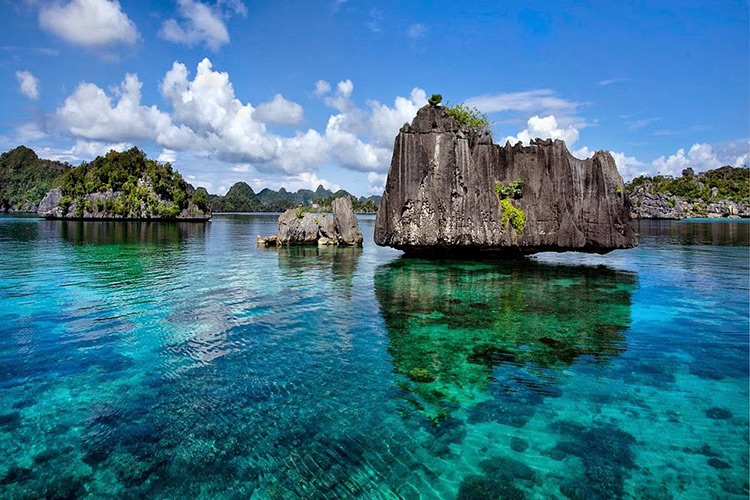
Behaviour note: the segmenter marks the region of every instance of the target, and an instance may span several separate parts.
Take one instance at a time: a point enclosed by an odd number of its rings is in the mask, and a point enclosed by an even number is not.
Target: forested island
[[[195,190],[170,165],[147,158],[144,152],[135,147],[125,152],[111,151],[104,156],[98,157],[90,163],[86,162],[77,167],[69,169],[53,182],[54,186],[39,204],[37,213],[45,218],[106,219],[159,219],[206,220],[211,217],[207,194],[203,188]]]
[[[122,153],[112,152],[89,163],[85,162],[76,167],[64,162],[42,159],[30,148],[21,146],[0,155],[0,212],[37,212],[42,200],[53,187],[61,189],[59,203],[73,209],[71,216],[83,216],[84,212],[115,218],[127,217],[138,212],[138,218],[176,218],[192,202],[198,210],[190,212],[199,217],[210,212],[282,212],[288,209],[301,207],[330,213],[335,198],[350,197],[355,213],[373,213],[377,211],[381,196],[357,197],[344,190],[332,191],[320,186],[314,191],[307,189],[288,191],[282,187],[277,191],[266,188],[257,193],[245,182],[236,182],[224,196],[209,193],[202,187],[194,188],[169,164],[163,164],[149,159],[137,147]],[[110,190],[124,192],[117,204],[112,196],[100,196]],[[150,180],[139,183],[150,187],[136,189],[141,175],[146,175]],[[87,201],[84,197],[100,193]],[[108,210],[103,209],[102,203],[108,203]],[[146,211],[139,209],[141,200]],[[98,200],[102,210],[96,210]],[[130,183],[123,179],[129,175]]]
[[[678,219],[692,217],[708,217],[712,218],[727,217],[750,217],[750,169],[726,166],[696,174],[692,168],[685,169],[680,177],[663,176],[645,177],[637,177],[627,184],[627,190],[632,206],[631,217],[635,219]]]

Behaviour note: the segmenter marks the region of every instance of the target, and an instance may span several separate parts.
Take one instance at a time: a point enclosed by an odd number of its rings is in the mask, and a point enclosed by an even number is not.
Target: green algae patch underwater
[[[630,323],[631,296],[637,285],[637,277],[631,273],[604,268],[578,267],[542,264],[533,261],[480,263],[460,261],[434,261],[402,258],[379,268],[375,275],[375,291],[390,339],[389,352],[393,358],[395,372],[404,376],[399,385],[416,398],[415,402],[433,419],[446,418],[456,406],[474,405],[488,399],[487,388],[497,365],[527,365],[541,369],[562,368],[581,361],[603,363],[625,350],[624,334]]]

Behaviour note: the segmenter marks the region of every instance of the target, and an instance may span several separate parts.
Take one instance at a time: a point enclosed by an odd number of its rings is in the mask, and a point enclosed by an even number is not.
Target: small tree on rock
[[[440,94],[433,94],[428,100],[429,104],[434,107],[439,105],[442,101],[442,95]]]

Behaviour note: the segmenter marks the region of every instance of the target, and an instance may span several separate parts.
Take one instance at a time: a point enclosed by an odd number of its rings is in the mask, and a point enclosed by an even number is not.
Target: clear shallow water
[[[254,237],[275,231],[275,216],[216,216],[210,224],[83,223],[0,217],[0,498],[640,498],[748,498],[748,292],[750,225],[744,221],[641,221],[642,245],[636,249],[602,256],[548,254],[521,262],[412,261],[372,244],[373,218],[364,219],[365,249],[257,249]]]

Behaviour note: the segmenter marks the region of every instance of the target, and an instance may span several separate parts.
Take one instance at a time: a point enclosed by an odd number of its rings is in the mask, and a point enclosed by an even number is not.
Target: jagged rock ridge
[[[623,181],[610,154],[601,150],[591,158],[582,161],[571,155],[561,140],[535,140],[529,147],[494,144],[489,133],[463,126],[447,115],[442,107],[429,105],[420,109],[412,123],[404,125],[395,140],[393,157],[376,221],[375,243],[411,252],[491,252],[525,254],[543,251],[580,251],[605,253],[615,249],[634,247],[638,237],[630,225],[630,208]],[[496,188],[506,188],[518,179],[523,180],[520,195],[505,200],[506,212],[521,212],[526,223],[513,225],[504,214]]]

